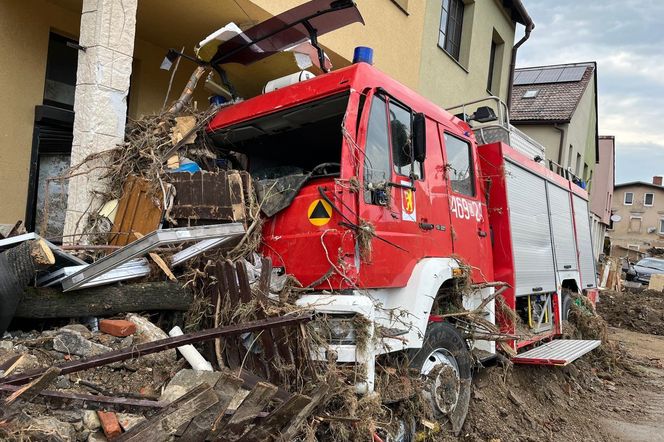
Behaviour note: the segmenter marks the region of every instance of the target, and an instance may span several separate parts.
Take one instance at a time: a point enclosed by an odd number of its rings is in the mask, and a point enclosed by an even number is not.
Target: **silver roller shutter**
[[[590,221],[587,202],[578,196],[574,195],[573,198],[574,216],[577,234],[577,243],[579,251],[579,263],[582,289],[593,288],[597,286],[596,280],[595,265],[590,227]]]
[[[506,162],[506,179],[513,247],[516,286],[515,291],[517,296],[535,293],[556,291],[555,271],[548,210],[545,180],[509,162]]]
[[[549,200],[549,207],[553,237],[557,271],[563,271],[576,270],[578,266],[577,263],[577,258],[570,196],[570,192],[547,181],[547,188]]]

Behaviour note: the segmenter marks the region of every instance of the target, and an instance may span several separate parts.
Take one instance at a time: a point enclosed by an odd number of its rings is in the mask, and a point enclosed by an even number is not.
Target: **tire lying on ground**
[[[424,394],[433,411],[433,415],[441,421],[449,423],[449,427],[455,435],[459,434],[465,420],[470,402],[472,374],[472,358],[465,341],[453,325],[443,322],[429,324],[425,336],[422,348],[412,352],[411,357],[411,367],[419,370],[425,380],[425,389]]]

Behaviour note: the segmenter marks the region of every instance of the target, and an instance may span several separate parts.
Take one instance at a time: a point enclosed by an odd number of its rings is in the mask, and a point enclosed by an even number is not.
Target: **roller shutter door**
[[[555,270],[546,192],[546,185],[545,180],[509,162],[505,162],[506,178],[511,230],[512,234],[516,286],[515,291],[517,296],[535,293],[556,291]]]

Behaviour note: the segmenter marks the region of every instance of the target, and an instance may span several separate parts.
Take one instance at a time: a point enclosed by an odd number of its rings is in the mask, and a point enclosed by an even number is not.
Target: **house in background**
[[[591,230],[593,240],[594,252],[594,256],[598,257],[603,253],[604,243],[604,239],[611,222],[611,213],[613,198],[615,179],[615,136],[599,136],[599,157],[595,169],[592,185],[589,196],[590,200]]]
[[[4,167],[0,182],[4,197],[0,201],[0,223],[12,224],[22,219],[30,230],[46,227],[42,233],[57,241],[63,231],[64,211],[77,214],[89,207],[89,188],[98,185],[97,180],[48,181],[89,154],[106,150],[123,140],[125,119],[158,112],[163,108],[172,73],[158,69],[168,48],[184,49],[189,55],[199,41],[231,21],[243,30],[301,4],[304,0],[240,0],[221,2],[214,0],[132,0],[114,1],[92,0],[26,0],[0,2],[0,53],[7,62],[0,71],[0,81],[7,89],[0,112],[5,130],[0,135],[0,158]],[[335,69],[351,64],[355,46],[373,47],[375,66],[437,103],[446,106],[494,94],[506,100],[512,63],[516,54],[514,41],[518,23],[526,26],[526,38],[534,26],[520,0],[364,0],[358,5],[366,25],[354,23],[319,38]],[[245,89],[260,92],[266,81],[290,73],[275,68],[267,60],[257,63],[259,69],[239,70],[238,66],[228,68],[228,73]],[[195,66],[183,60],[172,80],[173,90],[169,100],[183,88]],[[199,87],[192,98],[200,110],[208,105],[210,92]]]
[[[611,239],[611,255],[616,256],[628,256],[632,258],[640,257],[653,247],[664,247],[664,187],[662,187],[663,180],[662,176],[654,176],[652,182],[630,182],[615,185],[612,206],[613,220],[608,234]]]
[[[510,111],[510,123],[544,146],[547,166],[553,171],[575,181],[583,187],[591,186],[595,165],[599,158],[599,146],[597,100],[597,67],[595,62],[565,64],[539,67],[519,68],[515,70]]]

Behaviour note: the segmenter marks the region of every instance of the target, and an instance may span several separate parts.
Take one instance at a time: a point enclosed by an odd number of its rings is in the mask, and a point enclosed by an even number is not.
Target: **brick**
[[[111,412],[97,411],[98,416],[104,433],[106,437],[110,440],[114,438],[119,436],[122,432],[120,424],[115,413]]]
[[[134,334],[137,329],[135,324],[129,321],[125,320],[120,320],[102,319],[99,324],[100,331],[118,337],[126,337]]]

